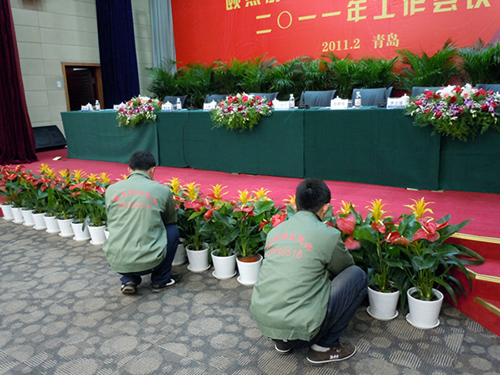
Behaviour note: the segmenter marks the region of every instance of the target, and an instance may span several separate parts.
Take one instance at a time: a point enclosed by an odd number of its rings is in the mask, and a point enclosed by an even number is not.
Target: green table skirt
[[[115,111],[86,112],[74,111],[61,113],[67,144],[69,158],[114,162],[123,163],[128,163],[130,157],[135,151],[144,150],[151,152],[155,157],[157,161],[159,157],[158,150],[158,142],[157,127],[155,122],[144,123],[132,128],[119,127]]]
[[[131,154],[138,150],[149,150],[162,166],[185,167],[234,173],[258,174],[301,178],[314,176],[328,180],[354,182],[430,190],[452,190],[500,193],[500,132],[490,131],[477,137],[475,141],[461,142],[431,134],[431,129],[413,126],[413,118],[402,115],[403,110],[388,110],[376,108],[333,110],[321,109],[274,111],[271,117],[265,118],[251,131],[239,132],[213,127],[209,113],[201,111],[160,112],[156,122],[142,124],[133,129],[118,127],[115,113],[110,111],[92,112],[64,112],[62,116],[68,147],[68,157],[73,158],[127,163]]]

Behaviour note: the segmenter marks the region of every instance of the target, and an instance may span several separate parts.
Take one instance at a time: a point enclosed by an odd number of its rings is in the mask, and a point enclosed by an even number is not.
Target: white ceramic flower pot
[[[200,250],[191,250],[192,245],[188,245],[186,248],[186,251],[189,262],[188,269],[193,272],[201,272],[207,270],[210,266],[208,259],[209,253],[209,248],[206,244],[205,248]]]
[[[72,219],[57,219],[57,223],[59,228],[60,233],[58,234],[62,237],[73,237],[74,235],[73,229],[71,225],[72,223]]]
[[[110,238],[109,237],[109,230],[105,229],[104,232],[106,239]]]
[[[407,291],[409,309],[409,313],[407,314],[406,319],[410,324],[417,328],[424,329],[429,329],[437,327],[440,323],[439,319],[438,319],[443,301],[443,294],[439,291],[433,288],[433,293],[438,299],[434,301],[423,301],[415,298],[411,295],[418,289],[413,287]]]
[[[399,291],[392,292],[388,293],[380,292],[368,287],[369,305],[367,309],[368,314],[374,318],[380,320],[384,320],[384,321],[393,319],[398,316],[397,306],[399,299]]]
[[[212,260],[214,268],[213,276],[218,279],[222,280],[231,278],[236,275],[236,257],[234,254],[229,256],[218,256],[213,254],[218,251],[212,251]]]
[[[92,226],[88,226],[88,230],[91,238],[90,244],[98,246],[103,244],[106,240],[105,232],[106,226],[102,225],[104,226],[96,226],[98,227]]]
[[[176,253],[173,261],[172,266],[177,266],[181,265],[185,263],[187,259],[186,250],[184,244],[184,240],[185,239],[181,238],[177,247]]]
[[[9,221],[13,220],[14,218],[12,211],[12,205],[10,204],[1,204],[0,206],[2,209],[3,215],[3,219]]]
[[[72,222],[71,224],[74,234],[74,240],[79,241],[85,241],[90,239],[90,237],[89,228],[87,224],[84,229],[83,224],[84,223],[76,223]]]
[[[60,232],[60,230],[57,222],[55,216],[49,216],[45,215],[44,218],[45,223],[47,230],[46,230],[48,233],[55,234]]]
[[[44,219],[45,213],[33,213],[32,215],[34,223],[34,229],[39,230],[43,230],[47,228]]]
[[[17,224],[21,224],[24,223],[24,219],[20,208],[18,207],[12,207],[13,218],[13,222]]]
[[[21,209],[21,213],[23,217],[25,227],[26,226],[34,226],[33,214],[33,210],[29,209]]]
[[[259,273],[263,258],[260,254],[256,254],[259,256],[257,261],[250,262],[239,259],[237,261],[238,271],[240,275],[237,279],[241,284],[248,286],[254,285],[258,278]]]

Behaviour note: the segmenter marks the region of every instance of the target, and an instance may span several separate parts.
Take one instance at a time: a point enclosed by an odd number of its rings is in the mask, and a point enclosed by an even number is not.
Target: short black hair
[[[303,211],[318,212],[324,204],[331,202],[331,191],[323,180],[316,178],[310,178],[301,182],[296,189],[296,205],[298,211]]]
[[[156,161],[154,157],[150,152],[144,151],[137,151],[130,157],[129,162],[129,166],[131,170],[136,171],[134,170],[148,171],[152,167],[156,167]]]

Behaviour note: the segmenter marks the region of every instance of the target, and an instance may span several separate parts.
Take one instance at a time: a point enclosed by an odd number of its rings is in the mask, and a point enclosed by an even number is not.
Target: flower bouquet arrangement
[[[415,117],[415,124],[422,127],[431,126],[435,132],[464,141],[475,138],[478,134],[482,134],[489,129],[499,130],[497,109],[500,104],[500,94],[473,87],[469,84],[462,86],[454,86],[450,85],[434,92],[427,90],[408,104],[405,114]]]
[[[243,93],[241,94],[231,95],[217,104],[216,108],[211,111],[211,118],[215,127],[219,127],[224,126],[228,129],[233,130],[252,130],[258,123],[262,116],[270,116],[272,113],[273,105],[272,101],[268,101],[264,98]]]
[[[157,99],[151,98],[144,96],[139,96],[133,98],[126,102],[125,106],[120,108],[118,112],[117,118],[119,122],[119,126],[127,126],[134,127],[139,124],[145,122],[151,122],[156,120],[157,112],[161,110],[162,102]]]

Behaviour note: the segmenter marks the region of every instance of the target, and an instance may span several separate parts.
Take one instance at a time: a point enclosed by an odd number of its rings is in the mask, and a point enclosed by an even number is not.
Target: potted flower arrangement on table
[[[242,93],[243,94],[229,95],[228,97],[217,104],[216,108],[211,111],[211,118],[216,128],[223,126],[231,130],[238,130],[242,131],[247,130],[252,130],[259,122],[263,116],[271,116],[273,107],[273,103],[259,96],[255,96]]]
[[[118,111],[117,118],[119,122],[119,126],[124,126],[133,127],[144,122],[150,122],[155,121],[157,117],[157,112],[161,111],[162,102],[156,99],[145,96],[137,96],[139,97],[134,97],[126,102],[125,106],[121,107]]]
[[[448,86],[436,91],[427,90],[408,104],[405,114],[415,117],[415,125],[424,127],[431,126],[434,132],[464,141],[472,139],[490,129],[500,130],[498,123],[498,108],[500,104],[500,94],[473,87],[468,83],[464,86]]]

